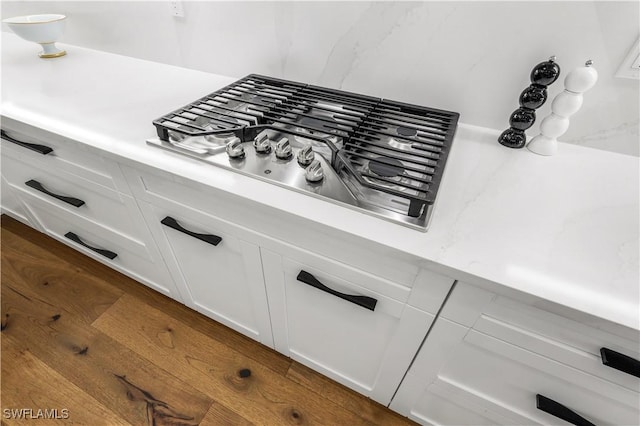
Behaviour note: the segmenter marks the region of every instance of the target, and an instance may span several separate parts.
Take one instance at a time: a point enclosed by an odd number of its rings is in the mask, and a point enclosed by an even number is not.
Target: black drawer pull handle
[[[29,143],[17,140],[9,136],[2,130],[0,132],[1,138],[13,143],[23,147],[34,151],[39,153],[43,155],[49,154],[49,153],[53,152],[53,149],[47,146],[43,145]]]
[[[628,356],[604,347],[600,349],[602,363],[607,366],[618,370],[637,377],[640,377],[640,361]]]
[[[186,229],[181,226],[174,218],[168,216],[161,220],[161,223],[166,226],[188,235],[210,244],[216,246],[222,241],[221,237],[211,234],[202,234],[193,232]]]
[[[59,195],[51,192],[45,189],[43,185],[37,181],[33,180],[29,180],[24,184],[39,191],[52,197],[74,206],[74,207],[78,208],[85,204],[85,202],[79,199],[71,197]]]
[[[112,260],[117,257],[117,254],[111,251],[90,246],[81,240],[75,233],[71,232],[66,232],[65,237],[91,250],[99,254]]]
[[[536,398],[536,404],[538,409],[577,426],[595,426],[595,425],[573,411],[559,403],[544,396],[537,393]]]
[[[366,296],[358,296],[345,294],[334,290],[324,285],[311,274],[301,269],[297,277],[297,280],[323,291],[360,306],[372,311],[374,311],[377,303],[376,299]]]

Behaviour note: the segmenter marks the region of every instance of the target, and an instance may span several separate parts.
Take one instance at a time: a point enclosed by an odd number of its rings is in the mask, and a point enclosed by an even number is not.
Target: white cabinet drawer
[[[506,408],[525,418],[524,424],[535,423],[546,424],[559,421],[555,417],[536,408],[536,395],[541,394],[558,402],[595,424],[604,425],[629,425],[637,422],[639,414],[638,407],[639,401],[637,393],[609,382],[471,329],[465,337],[464,342],[451,356],[445,367],[438,374],[438,380],[459,385],[462,394],[467,393],[481,395],[487,402],[486,407],[491,410],[495,405]],[[520,419],[514,417],[514,421],[521,423]]]
[[[84,144],[74,142],[55,134],[30,126],[3,117],[2,128],[2,152],[10,153],[21,158],[26,162],[38,161],[44,164],[46,169],[64,171],[91,181],[103,186],[128,193],[128,188],[119,168],[116,163],[101,156],[94,150]]]
[[[360,272],[360,276],[338,264],[332,264],[326,259],[316,260],[317,264],[313,266],[280,256],[267,250],[261,249],[275,344],[277,350],[349,387],[384,404],[388,403],[433,320],[432,315],[409,306],[389,296],[397,295],[406,300],[408,290],[387,286],[376,286],[374,277]]]
[[[638,360],[640,356],[639,336],[637,332],[599,320],[583,316],[580,322],[564,315],[561,309],[555,308],[552,312],[543,302],[532,300],[527,303],[502,296],[462,283],[457,283],[442,312],[442,316],[531,351],[640,393],[640,378],[603,364],[601,350],[604,348]]]
[[[111,229],[111,230],[139,240],[145,227],[133,198],[110,189],[101,186],[91,181],[54,169],[49,168],[39,160],[34,160],[27,162],[22,158],[17,158],[12,154],[3,152],[2,159],[2,174],[12,187],[18,188],[35,196]]]
[[[145,284],[162,293],[180,301],[181,297],[175,288],[157,251],[153,245],[147,245],[114,232],[85,218],[67,211],[18,189],[18,194],[28,212],[35,220],[42,230],[54,238],[123,273]]]
[[[536,396],[540,394],[561,404],[594,424],[610,425],[637,424],[640,413],[638,394],[629,389],[480,332],[439,318],[390,407],[424,424],[566,424],[557,417],[537,408]],[[433,404],[438,398],[446,400],[449,407],[458,406],[463,407],[464,417],[458,417],[447,410],[433,410]]]

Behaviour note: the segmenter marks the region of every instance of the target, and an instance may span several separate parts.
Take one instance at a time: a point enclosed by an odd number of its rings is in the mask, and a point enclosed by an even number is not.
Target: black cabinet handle
[[[66,232],[65,237],[91,250],[99,254],[112,260],[117,257],[117,254],[111,251],[90,246],[81,240],[75,233],[71,232]]]
[[[24,183],[26,185],[48,195],[52,197],[74,206],[74,207],[78,208],[85,204],[85,202],[79,199],[67,196],[64,196],[53,193],[45,189],[43,185],[37,181],[34,180],[30,180]]]
[[[181,226],[174,218],[168,216],[161,220],[161,223],[166,226],[188,235],[210,244],[216,246],[222,241],[221,237],[211,234],[202,234],[193,232],[186,229]]]
[[[1,137],[6,140],[13,143],[23,147],[34,151],[39,153],[43,155],[49,154],[49,153],[53,152],[53,149],[47,146],[43,145],[29,143],[17,140],[7,135],[3,129],[0,133]]]
[[[360,306],[372,311],[374,311],[377,303],[376,299],[366,296],[358,296],[341,293],[330,288],[324,285],[311,274],[301,269],[297,277],[297,280],[323,291]]]
[[[604,347],[600,349],[602,363],[607,366],[618,370],[637,377],[640,377],[640,361],[628,356]]]
[[[561,404],[542,395],[538,394],[536,396],[536,404],[538,409],[577,426],[595,426],[595,425],[573,411]]]

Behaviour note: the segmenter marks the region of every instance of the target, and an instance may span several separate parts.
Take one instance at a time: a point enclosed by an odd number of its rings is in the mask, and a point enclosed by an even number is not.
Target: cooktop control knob
[[[271,144],[269,139],[266,133],[262,133],[257,136],[254,140],[253,144],[257,153],[266,154],[271,153]]]
[[[307,166],[313,162],[314,160],[314,156],[315,156],[311,145],[307,145],[300,150],[297,155],[297,159],[298,163],[302,166]]]
[[[244,148],[242,145],[241,140],[237,137],[236,137],[226,143],[226,151],[229,157],[233,159],[243,158],[245,155]]]
[[[292,154],[292,149],[288,139],[286,137],[282,137],[276,144],[275,150],[275,154],[277,158],[285,160],[291,158]]]
[[[318,160],[313,160],[309,166],[305,170],[305,177],[307,181],[312,182],[318,182],[322,180],[324,176],[324,173],[321,165]]]

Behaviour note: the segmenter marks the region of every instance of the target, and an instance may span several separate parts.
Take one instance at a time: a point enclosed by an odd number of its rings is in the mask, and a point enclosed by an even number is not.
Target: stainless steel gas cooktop
[[[460,114],[256,75],[249,76],[154,121],[158,136],[146,143],[199,159],[208,163],[362,211],[379,217],[424,231],[426,231]]]

